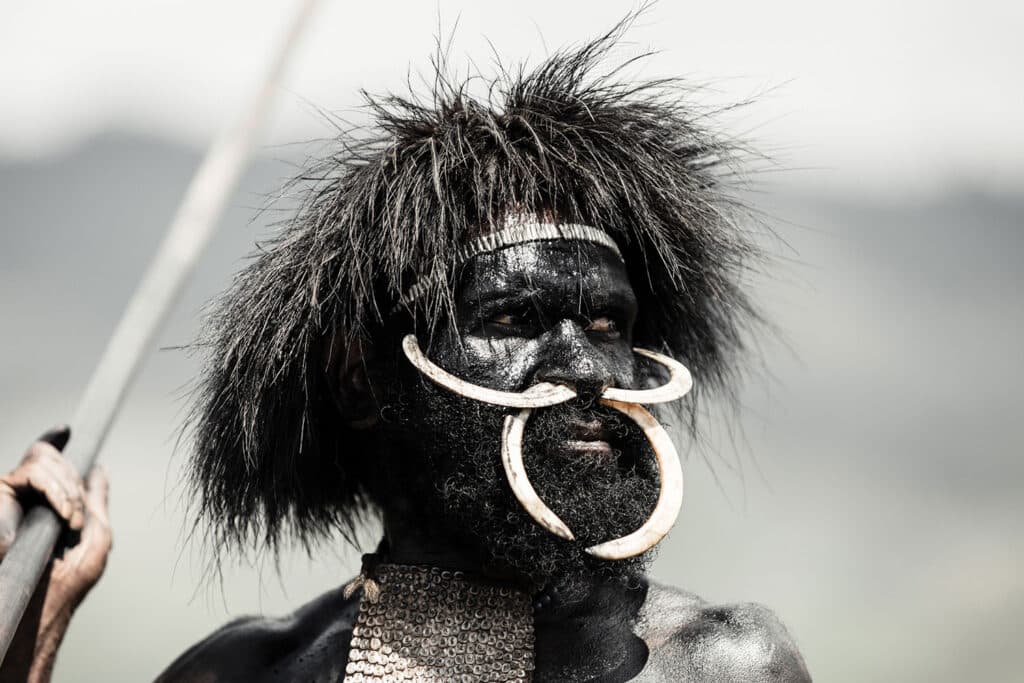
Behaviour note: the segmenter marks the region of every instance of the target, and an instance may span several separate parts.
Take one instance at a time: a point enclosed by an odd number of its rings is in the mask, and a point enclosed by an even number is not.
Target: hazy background
[[[694,453],[685,462],[688,490],[680,523],[664,546],[653,575],[718,601],[758,600],[774,608],[790,626],[817,681],[1020,681],[1017,640],[1024,626],[1022,400],[1024,149],[1021,37],[1024,9],[1010,2],[662,3],[640,20],[619,54],[661,49],[637,75],[685,75],[713,87],[699,96],[705,105],[759,96],[756,103],[723,122],[777,157],[785,171],[762,174],[751,200],[773,217],[779,263],[756,283],[758,297],[783,335],[763,346],[765,372],[744,389],[739,439],[714,427],[707,460]],[[205,145],[262,72],[293,3],[95,1],[5,3],[0,10],[0,464],[13,463],[33,437],[70,414],[113,325],[160,238]],[[186,525],[178,476],[186,453],[171,454],[194,361],[179,350],[153,352],[103,453],[111,475],[115,547],[105,578],[77,614],[58,661],[56,681],[149,681],[184,648],[236,614],[282,613],[354,574],[358,555],[339,547],[285,558],[279,580],[272,567],[242,567],[225,575],[223,589],[200,587],[203,555],[182,538]],[[252,216],[311,148],[282,144],[330,136],[320,108],[360,120],[358,89],[401,89],[410,69],[425,69],[438,25],[459,25],[452,55],[456,64],[491,65],[490,38],[503,60],[531,59],[603,31],[634,6],[627,2],[531,2],[325,3],[295,62],[273,126],[198,274],[159,342],[166,349],[192,340],[201,304],[225,285],[270,221]]]

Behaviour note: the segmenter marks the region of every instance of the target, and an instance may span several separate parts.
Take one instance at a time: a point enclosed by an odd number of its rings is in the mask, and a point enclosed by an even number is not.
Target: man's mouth
[[[613,457],[613,449],[610,442],[610,434],[602,420],[596,418],[587,420],[571,420],[568,424],[568,433],[569,437],[565,442],[566,449],[573,454],[603,460]]]

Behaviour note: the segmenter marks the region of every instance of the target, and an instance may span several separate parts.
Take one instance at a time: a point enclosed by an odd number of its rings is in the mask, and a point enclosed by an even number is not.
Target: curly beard
[[[476,547],[490,566],[526,577],[538,585],[582,579],[613,579],[641,572],[651,558],[652,550],[637,557],[613,562],[596,559],[584,552],[585,547],[630,533],[643,524],[656,505],[659,489],[654,457],[646,438],[634,423],[612,409],[576,401],[534,411],[526,426],[523,450],[525,467],[538,494],[574,533],[576,540],[570,543],[541,528],[523,509],[510,490],[500,459],[503,420],[513,409],[489,406],[451,393],[419,378],[404,390],[399,390],[384,403],[390,454],[401,459],[398,467],[390,467],[386,488],[401,490],[404,497],[425,514],[438,515],[440,523]],[[566,442],[574,438],[569,426],[575,421],[589,422],[599,419],[612,452],[591,454],[567,448]]]

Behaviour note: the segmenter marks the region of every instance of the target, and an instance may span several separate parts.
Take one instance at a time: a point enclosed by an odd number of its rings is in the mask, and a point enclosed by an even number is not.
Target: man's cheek
[[[608,353],[610,359],[608,365],[613,374],[616,386],[626,388],[637,388],[637,359],[631,347],[624,343],[619,345]]]
[[[462,377],[482,386],[509,391],[521,391],[533,384],[532,378],[534,371],[543,361],[542,350],[537,340],[514,337],[499,339],[470,336],[465,339],[465,358],[461,365]]]

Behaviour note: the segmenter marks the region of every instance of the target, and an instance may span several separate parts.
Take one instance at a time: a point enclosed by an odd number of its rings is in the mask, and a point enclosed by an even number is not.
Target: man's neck
[[[388,561],[395,564],[416,565],[423,565],[463,571],[475,574],[485,574],[486,570],[482,556],[470,545],[458,539],[454,538],[452,534],[433,525],[408,521],[408,516],[386,515],[384,520],[385,540],[382,546],[386,548],[386,554]]]
[[[633,631],[638,611],[646,598],[647,582],[640,577],[628,580],[575,580],[567,587],[552,586],[541,592],[536,599],[534,612],[536,681],[623,681],[631,679],[643,668],[648,656],[647,646]]]
[[[646,596],[647,582],[638,577],[610,580],[587,577],[569,581],[556,579],[533,596],[534,614],[536,681],[628,680],[642,669],[647,657],[646,645],[633,633],[633,624]],[[425,565],[462,571],[492,579],[504,579],[517,583],[521,589],[531,584],[526,580],[486,564],[480,553],[465,542],[433,529],[390,517],[385,520],[386,541],[382,545],[388,562],[396,564]]]

